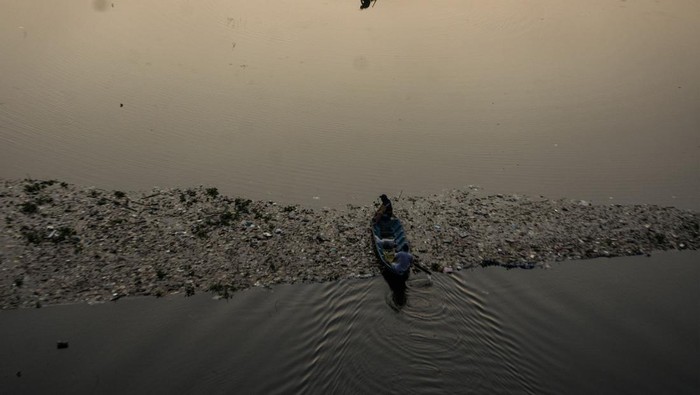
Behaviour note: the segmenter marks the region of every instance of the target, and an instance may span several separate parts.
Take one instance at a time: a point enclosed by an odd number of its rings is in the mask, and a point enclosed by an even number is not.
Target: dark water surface
[[[461,272],[454,275],[432,275],[432,281],[415,275],[407,290],[407,302],[401,309],[393,304],[389,288],[381,278],[249,290],[234,295],[229,301],[213,301],[209,296],[127,299],[102,305],[73,305],[0,312],[0,388],[3,393],[387,393],[698,393],[700,357],[700,254],[693,252],[658,254],[650,258],[619,258],[554,264],[552,270],[506,270],[494,267]],[[56,349],[58,339],[69,341],[68,349]]]
[[[130,190],[172,186],[215,185],[224,193],[315,206],[366,204],[380,193],[424,195],[475,183],[494,193],[519,193],[619,203],[646,203],[700,209],[700,44],[700,3],[696,0],[653,1],[467,0],[380,0],[375,7],[360,12],[358,0],[288,0],[272,1],[0,0],[0,178],[55,178],[83,185]]]

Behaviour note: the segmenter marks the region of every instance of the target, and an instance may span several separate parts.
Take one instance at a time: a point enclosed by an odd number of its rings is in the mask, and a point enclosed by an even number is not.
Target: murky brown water
[[[337,206],[373,200],[379,192],[425,194],[476,183],[490,191],[619,202],[652,203],[700,209],[700,45],[700,2],[694,1],[464,1],[379,0],[375,7],[360,12],[359,1],[180,1],[156,2],[95,0],[69,2],[0,0],[0,177],[54,178],[107,188],[148,189],[153,186],[217,185],[223,192],[304,204]]]

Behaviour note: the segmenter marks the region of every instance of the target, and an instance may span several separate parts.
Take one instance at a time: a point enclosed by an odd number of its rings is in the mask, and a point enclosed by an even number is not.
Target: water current
[[[697,393],[700,387],[697,369],[700,364],[700,271],[697,252],[661,253],[648,258],[616,258],[555,264],[551,270],[509,270],[493,267],[448,274],[416,275],[409,281],[404,305],[397,305],[388,284],[380,278],[257,289],[236,293],[230,300],[212,300],[210,296],[124,299],[101,305],[71,305],[0,312],[0,346],[4,352],[0,362],[0,386],[4,393],[356,393],[581,393]],[[68,341],[69,348],[57,349],[57,341]]]

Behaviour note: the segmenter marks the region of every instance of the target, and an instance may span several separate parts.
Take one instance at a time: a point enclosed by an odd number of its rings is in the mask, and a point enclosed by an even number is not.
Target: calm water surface
[[[652,203],[700,210],[700,2],[694,0],[656,1],[456,1],[379,0],[375,7],[359,12],[359,1],[48,1],[0,0],[0,177],[53,178],[111,189],[148,189],[154,186],[216,185],[223,193],[315,206],[370,202],[380,193],[426,194],[477,183],[490,191],[628,203]],[[700,327],[698,252],[559,264],[553,270],[507,271],[496,268],[433,276],[431,284],[417,276],[409,286],[406,305],[398,309],[382,278],[245,291],[228,301],[211,301],[209,297],[125,300],[98,306],[80,305],[0,312],[0,393],[380,393],[699,393]],[[69,349],[56,350],[56,340],[69,340]]]
[[[0,0],[0,177],[49,177],[111,189],[149,189],[153,186],[217,185],[224,193],[317,206],[367,202],[382,192],[426,194],[476,183],[491,191],[629,203],[651,203],[700,209],[700,177],[700,2],[695,0],[655,1],[596,0],[573,2],[553,0],[444,1],[384,0],[362,12],[356,0],[204,1],[176,0],[164,2],[119,0],[51,1]]]
[[[284,286],[240,292],[228,301],[212,301],[209,296],[128,299],[102,305],[74,305],[0,312],[0,386],[4,393],[391,393],[629,393],[698,393],[700,389],[700,300],[698,252],[658,254],[650,258],[621,258],[555,264],[551,270],[506,270],[496,267],[459,272],[455,275],[433,275],[431,281],[416,275],[409,284],[404,307],[398,308],[386,283],[380,278],[320,284]],[[57,340],[69,340],[69,349],[56,350]]]

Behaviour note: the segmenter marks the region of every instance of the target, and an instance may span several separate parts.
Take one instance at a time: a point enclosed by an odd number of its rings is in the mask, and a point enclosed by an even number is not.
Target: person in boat
[[[373,221],[375,224],[381,220],[387,220],[393,218],[393,211],[392,204],[387,195],[384,194],[380,195],[381,205],[375,214]]]
[[[392,263],[391,264],[392,268],[396,273],[401,274],[405,273],[409,270],[412,263],[413,263],[414,259],[413,255],[409,253],[409,248],[408,244],[404,244],[401,250],[396,254]]]
[[[361,4],[360,9],[365,9],[369,7],[372,0],[361,0]]]

